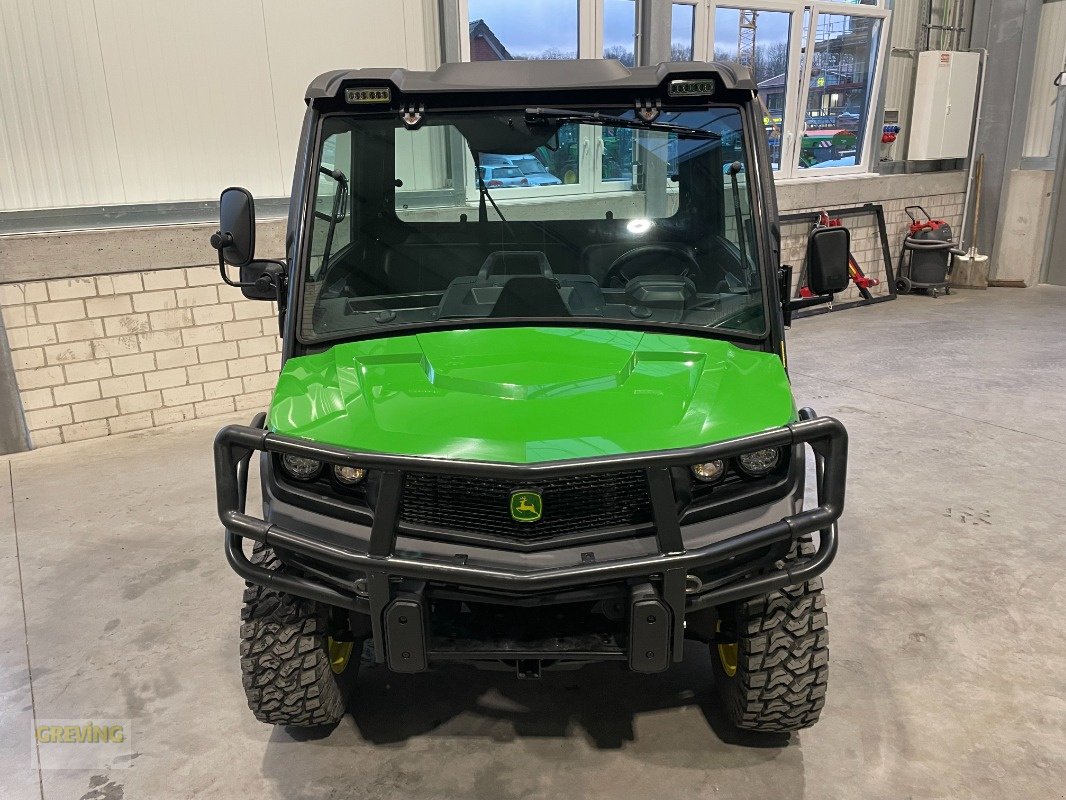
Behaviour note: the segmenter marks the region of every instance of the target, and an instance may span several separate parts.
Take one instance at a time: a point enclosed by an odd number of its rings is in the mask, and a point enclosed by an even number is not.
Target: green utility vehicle
[[[246,582],[239,659],[249,706],[262,722],[303,727],[337,722],[361,659],[407,674],[454,661],[537,679],[543,671],[611,660],[641,674],[661,672],[685,656],[705,658],[727,714],[738,728],[788,732],[814,724],[823,706],[827,676],[827,630],[820,575],[834,558],[845,489],[847,436],[839,422],[796,407],[786,371],[784,332],[794,307],[830,300],[847,282],[848,233],[840,227],[816,231],[808,246],[806,273],[814,298],[789,301],[790,268],[781,266],[777,207],[755,86],[745,69],[727,64],[679,63],[628,69],[613,60],[446,64],[434,72],[370,69],[326,73],[309,85],[282,262],[255,260],[254,200],[243,188],[223,191],[217,247],[223,279],[251,298],[277,302],[284,362],[270,409],[247,426],[226,426],[215,440],[217,498],[229,563]],[[492,189],[479,179],[482,154],[527,158],[562,150],[572,155],[572,181]],[[257,452],[263,499],[262,516],[245,509],[249,463]],[[809,451],[816,498],[803,503]],[[624,165],[605,180],[603,154]]]

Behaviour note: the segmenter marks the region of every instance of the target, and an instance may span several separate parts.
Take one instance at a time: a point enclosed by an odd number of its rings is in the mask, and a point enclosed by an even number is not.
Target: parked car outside
[[[548,171],[544,164],[532,154],[524,155],[510,155],[488,154],[482,158],[482,165],[497,163],[517,167],[526,178],[529,186],[543,186],[562,185],[563,181]]]
[[[503,188],[523,186],[529,186],[530,182],[517,166],[481,166],[484,183],[487,188]]]

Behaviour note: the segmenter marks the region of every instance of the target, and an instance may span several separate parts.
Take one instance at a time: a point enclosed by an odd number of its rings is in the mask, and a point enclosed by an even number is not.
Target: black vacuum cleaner
[[[932,219],[922,206],[907,206],[905,211],[912,221],[902,246],[896,273],[896,284],[897,294],[907,294],[915,290],[924,290],[936,299],[942,288],[945,294],[950,294],[948,279],[952,269],[954,256],[963,254],[954,238],[950,225],[946,221]],[[920,212],[921,216],[914,214],[914,210]]]

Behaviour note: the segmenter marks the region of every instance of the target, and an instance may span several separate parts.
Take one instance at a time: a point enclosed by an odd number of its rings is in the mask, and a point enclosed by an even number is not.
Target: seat
[[[553,280],[540,276],[519,276],[507,280],[489,316],[494,318],[505,317],[568,317],[572,316],[561,296],[558,286]]]
[[[383,267],[390,291],[394,293],[429,291],[444,291],[455,278],[476,275],[484,259],[483,250],[480,246],[463,244],[453,245],[431,243],[427,244],[406,244],[386,248],[383,257]]]

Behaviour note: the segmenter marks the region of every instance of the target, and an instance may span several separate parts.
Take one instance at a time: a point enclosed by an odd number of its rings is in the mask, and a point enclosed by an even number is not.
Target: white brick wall
[[[139,273],[0,285],[0,303],[26,419],[34,447],[92,438],[229,412],[267,408],[281,358],[275,303],[245,300],[238,290],[221,284],[215,267],[190,267]]]

